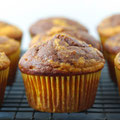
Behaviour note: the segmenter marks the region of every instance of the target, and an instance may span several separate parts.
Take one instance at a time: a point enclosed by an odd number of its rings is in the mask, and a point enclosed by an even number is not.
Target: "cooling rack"
[[[116,84],[112,82],[112,81],[109,76],[107,66],[107,64],[106,64],[102,72],[101,78],[100,80],[98,89],[94,105],[89,109],[85,111],[78,113],[52,113],[48,113],[36,111],[29,106],[26,98],[24,86],[21,75],[19,70],[17,71],[16,82],[12,85],[14,86],[8,87],[6,89],[5,96],[3,105],[2,106],[0,109],[0,120],[120,120],[120,97],[118,93],[118,89]]]

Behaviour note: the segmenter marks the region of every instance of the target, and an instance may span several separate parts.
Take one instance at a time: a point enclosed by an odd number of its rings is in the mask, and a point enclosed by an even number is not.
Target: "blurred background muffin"
[[[2,103],[4,98],[4,94],[7,83],[8,75],[9,71],[10,61],[7,56],[6,56],[4,52],[0,52],[0,107]]]
[[[44,33],[48,32],[51,28],[58,26],[63,26],[76,28],[77,30],[81,30],[87,32],[88,32],[87,28],[78,22],[67,18],[61,17],[52,17],[50,18],[42,19],[34,23],[30,28],[30,33],[32,37],[38,34]]]
[[[18,62],[20,54],[20,43],[17,41],[13,39],[9,38],[5,36],[0,36],[0,52],[3,52],[7,55],[11,62],[10,67],[8,78],[8,83],[7,81],[8,85],[12,85],[12,84],[14,81],[17,69]]]
[[[99,41],[97,40],[92,36],[88,33],[84,31],[76,29],[77,28],[69,27],[63,27],[59,26],[57,27],[53,27],[48,31],[44,33],[39,34],[34,37],[33,38],[30,42],[30,46],[29,44],[30,48],[31,46],[39,43],[44,42],[47,40],[48,40],[56,34],[60,33],[69,35],[69,36],[79,40],[82,41],[86,42],[86,43],[91,45],[99,50],[101,50],[101,45]]]
[[[19,28],[15,26],[2,21],[0,21],[0,36],[8,36],[6,37],[12,38],[20,42],[21,44],[22,36],[22,32]]]
[[[119,33],[120,33],[120,14],[116,14],[114,15],[113,15],[104,19],[100,24],[99,24],[97,29],[101,40],[101,43],[104,44],[107,39]]]
[[[64,34],[58,34],[54,36],[49,40],[47,40],[47,42],[33,46],[27,50],[27,51],[20,60],[19,63],[19,67],[22,73],[22,75],[24,82],[24,86],[25,84],[27,98],[30,105],[33,108],[40,111],[51,112],[77,112],[85,110],[89,108],[93,105],[96,94],[97,89],[101,72],[101,70],[104,66],[105,61],[103,56],[101,52],[95,48],[92,47],[85,43],[86,42],[79,41],[74,38],[68,36]]]
[[[119,96],[120,94],[120,51],[116,56],[114,60],[115,68],[117,80],[119,91]]]
[[[113,81],[116,81],[116,78],[114,66],[114,59],[117,53],[120,52],[120,34],[118,34],[110,38],[105,41],[103,46],[104,48],[104,54],[106,59],[107,59],[109,71],[111,77]]]

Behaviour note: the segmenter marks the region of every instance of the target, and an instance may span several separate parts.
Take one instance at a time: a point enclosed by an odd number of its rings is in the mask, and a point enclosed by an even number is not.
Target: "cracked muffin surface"
[[[104,44],[104,49],[108,52],[114,54],[118,54],[116,53],[120,52],[120,34],[118,34],[106,40],[106,42]]]
[[[40,42],[44,42],[48,40],[53,36],[56,34],[61,34],[63,33],[68,35],[72,37],[81,41],[87,42],[86,43],[91,45],[99,50],[101,50],[101,46],[100,42],[93,37],[91,35],[86,32],[79,30],[76,29],[71,27],[62,27],[58,26],[60,27],[54,27],[47,32],[43,34],[39,34],[34,37],[33,38],[30,42],[30,46],[29,44],[30,47]]]
[[[15,26],[2,21],[0,21],[0,36],[6,36],[10,38],[12,38],[19,41],[22,39],[22,32],[19,28]]]
[[[48,31],[53,27],[58,26],[63,26],[76,28],[76,29],[88,32],[87,28],[81,24],[76,21],[66,18],[62,17],[50,17],[52,18],[42,19],[34,23],[30,28],[30,30],[29,30],[31,35],[34,36],[38,34],[44,33]]]
[[[13,53],[17,50],[18,50],[20,46],[19,42],[13,39],[9,38],[5,36],[0,36],[0,52],[5,52],[6,55],[9,55]]]
[[[6,56],[4,52],[0,52],[0,70],[7,69],[5,68],[9,67],[10,63],[10,61],[7,56]]]
[[[103,55],[100,51],[95,48],[92,47],[84,42],[80,41],[77,40],[64,34],[58,34],[54,36],[51,39],[44,43],[35,45],[28,49],[28,50],[19,61],[19,66],[20,70],[24,73],[30,74],[41,75],[56,75],[75,74],[82,74],[94,72],[101,70],[103,67],[105,62],[104,59]]]
[[[104,19],[98,26],[98,28],[97,28],[99,33],[102,35],[106,36],[107,37],[112,36],[118,33],[120,33],[120,14],[115,14],[117,15],[113,15]]]

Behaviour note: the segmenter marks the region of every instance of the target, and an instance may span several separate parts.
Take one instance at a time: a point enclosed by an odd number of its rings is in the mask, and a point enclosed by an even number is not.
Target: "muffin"
[[[34,37],[33,38],[31,41],[29,46],[31,47],[33,45],[38,44],[38,43],[43,41],[44,42],[50,38],[50,37],[54,36],[54,35],[59,33],[63,33],[75,38],[75,39],[79,39],[78,40],[86,42],[86,43],[91,45],[99,50],[101,50],[101,45],[99,41],[98,41],[93,37],[86,32],[72,28],[73,27],[64,27],[58,26],[60,27],[53,27],[52,29],[45,33],[41,34],[39,34]]]
[[[31,107],[37,110],[47,112],[53,112],[51,113],[57,112],[61,113],[66,112],[68,113],[73,112],[77,112],[85,110],[89,108],[93,105],[96,94],[97,89],[101,71],[104,65],[104,58],[101,52],[95,48],[92,47],[85,43],[86,42],[79,41],[73,38],[63,34],[57,34],[50,40],[46,42],[39,45],[39,44],[28,49],[28,50],[19,61],[19,67],[22,73],[23,78],[26,91],[27,98],[29,103]]]
[[[42,19],[34,23],[30,28],[30,33],[32,37],[38,34],[44,33],[48,31],[53,27],[58,26],[65,26],[69,27],[70,26],[79,30],[85,31],[88,32],[87,28],[79,23],[70,19],[61,17],[51,17],[53,18]]]
[[[9,24],[5,22],[0,21],[0,36],[6,36],[10,38],[12,38],[20,42],[21,42],[22,38],[22,31],[20,29],[13,25]]]
[[[117,79],[118,86],[119,90],[119,95],[120,93],[120,51],[116,56],[114,60],[115,68]]]
[[[4,54],[6,53],[0,52],[0,107],[2,103],[4,98],[4,94],[7,83],[8,74],[9,70],[10,61],[6,55]]]
[[[120,33],[120,14],[116,14],[116,15],[111,16],[103,20],[99,25],[97,29],[100,37],[101,38],[102,46],[106,40],[111,37],[119,33]]]
[[[114,66],[114,59],[118,52],[120,52],[120,34],[118,34],[106,40],[106,42],[104,44],[104,55],[107,60],[108,64],[109,72],[112,79],[112,80],[116,82],[116,78]]]
[[[19,61],[20,49],[20,43],[19,42],[15,40],[4,36],[0,36],[0,52],[5,52],[6,56],[7,55],[11,62],[10,67],[10,69],[8,77],[8,85],[12,85],[12,84],[14,81],[17,69],[18,59]]]

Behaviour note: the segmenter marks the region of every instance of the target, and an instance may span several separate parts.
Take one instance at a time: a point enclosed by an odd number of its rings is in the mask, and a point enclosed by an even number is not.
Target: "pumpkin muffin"
[[[39,34],[34,37],[33,38],[31,41],[29,46],[31,47],[33,45],[38,44],[38,43],[43,41],[44,42],[49,39],[50,39],[50,37],[54,36],[54,35],[59,33],[63,33],[75,38],[75,39],[79,39],[78,40],[86,42],[86,43],[91,45],[99,50],[101,50],[101,45],[99,41],[98,41],[93,37],[86,32],[79,30],[76,29],[71,27],[62,27],[58,26],[60,27],[53,27],[52,29],[45,33],[41,34]]]
[[[11,62],[10,67],[10,69],[8,77],[8,85],[12,85],[12,84],[14,81],[17,69],[18,59],[19,61],[20,49],[20,43],[19,42],[15,40],[4,36],[0,36],[0,52],[5,52],[6,56],[7,55]]]
[[[102,45],[103,45],[106,40],[111,37],[119,33],[120,33],[120,14],[116,14],[116,15],[111,16],[105,19],[99,24],[98,29],[97,29],[101,39]]]
[[[4,54],[6,53],[0,52],[0,107],[2,103],[4,98],[4,94],[7,83],[8,73],[9,71],[10,61],[6,55]]]
[[[104,55],[107,60],[108,64],[109,72],[112,79],[112,80],[116,82],[116,79],[114,65],[114,59],[118,52],[120,52],[120,34],[118,34],[106,40],[106,42],[104,44]]]
[[[80,30],[88,32],[87,28],[79,23],[73,20],[67,18],[59,17],[51,17],[53,18],[42,19],[34,23],[30,28],[30,33],[32,37],[38,34],[45,33],[51,29],[52,27],[61,26],[72,27],[77,29]]]
[[[20,42],[21,42],[22,38],[22,31],[17,27],[13,25],[9,24],[5,22],[0,21],[0,36],[6,36],[10,38],[12,38]]]
[[[24,86],[25,84],[27,98],[30,105],[33,108],[40,111],[51,112],[69,112],[67,113],[73,112],[77,112],[85,110],[89,108],[93,105],[96,94],[97,89],[101,72],[101,70],[103,67],[105,62],[102,53],[98,50],[81,41],[79,41],[73,38],[63,34],[56,34],[52,39],[47,41],[47,42],[33,46],[30,48],[28,50],[19,61],[19,67],[22,73],[22,75],[24,82]]]

